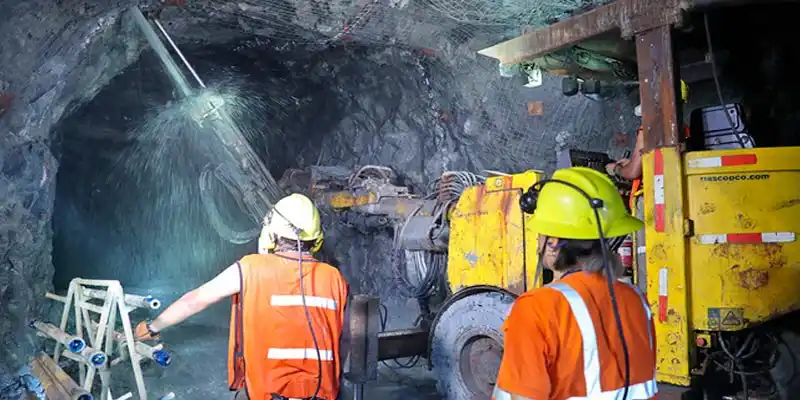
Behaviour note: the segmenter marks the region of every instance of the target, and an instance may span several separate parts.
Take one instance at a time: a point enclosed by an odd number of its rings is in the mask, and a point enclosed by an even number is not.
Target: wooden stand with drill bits
[[[133,397],[131,391],[116,399],[112,396],[110,387],[111,383],[110,368],[122,361],[130,359],[140,400],[147,400],[147,393],[139,362],[145,359],[151,359],[164,366],[169,364],[169,355],[161,350],[161,345],[152,347],[135,340],[129,314],[131,310],[138,307],[156,309],[160,306],[157,300],[146,297],[125,294],[119,281],[111,280],[91,280],[76,278],[71,281],[65,298],[48,292],[46,297],[64,303],[59,330],[65,332],[68,324],[70,309],[74,309],[75,327],[75,337],[82,339],[87,336],[89,348],[103,350],[102,356],[90,357],[77,355],[63,348],[62,340],[56,342],[53,359],[56,363],[61,355],[79,362],[79,380],[84,390],[91,391],[95,375],[99,373],[102,386],[100,400],[125,400]],[[120,318],[123,332],[115,332],[116,317]],[[99,314],[99,320],[95,321],[89,313]],[[88,300],[98,300],[103,304],[93,304]],[[112,355],[116,355],[115,359],[108,360]]]

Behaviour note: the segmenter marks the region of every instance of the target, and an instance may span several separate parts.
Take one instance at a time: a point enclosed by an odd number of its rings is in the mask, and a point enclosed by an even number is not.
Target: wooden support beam
[[[514,64],[541,56],[563,48],[577,44],[582,41],[618,29],[623,38],[631,38],[634,34],[665,25],[680,23],[684,7],[688,7],[689,2],[677,0],[617,0],[616,2],[591,10],[494,46],[478,51],[479,54],[497,59],[504,64]]]
[[[665,25],[637,35],[636,44],[640,94],[642,113],[643,136],[645,152],[657,148],[678,146],[681,141],[679,134],[682,130],[677,94],[680,93],[678,72],[676,65],[672,27]]]

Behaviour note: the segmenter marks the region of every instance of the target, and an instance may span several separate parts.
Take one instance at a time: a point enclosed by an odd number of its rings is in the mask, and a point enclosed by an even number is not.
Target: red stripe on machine
[[[664,232],[665,228],[665,193],[664,180],[663,155],[660,149],[656,149],[654,152],[654,207],[654,223],[656,232]]]
[[[709,157],[693,159],[689,160],[687,163],[688,168],[709,168],[733,166],[746,165],[753,165],[757,163],[757,158],[756,154],[742,154],[740,155],[734,155],[715,157]]]
[[[784,243],[796,241],[796,234],[793,232],[764,232],[762,233],[748,233],[726,234],[710,234],[698,235],[697,239],[700,244],[750,244],[773,243]]]
[[[659,271],[659,279],[658,283],[659,287],[658,311],[659,321],[662,322],[666,322],[667,318],[668,302],[668,268],[661,268]]]

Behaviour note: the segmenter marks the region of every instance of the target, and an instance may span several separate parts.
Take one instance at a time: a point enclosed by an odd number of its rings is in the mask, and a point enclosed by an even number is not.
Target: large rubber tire
[[[780,400],[792,400],[798,398],[800,391],[800,334],[792,331],[782,331],[779,336],[780,343],[778,349],[778,357],[775,365],[770,372],[773,380],[776,384]]]
[[[502,356],[503,346],[503,335],[502,328],[503,322],[514,300],[512,296],[499,292],[484,292],[471,295],[458,300],[443,311],[432,330],[431,361],[438,380],[439,391],[446,400],[485,400],[489,398],[494,385]]]

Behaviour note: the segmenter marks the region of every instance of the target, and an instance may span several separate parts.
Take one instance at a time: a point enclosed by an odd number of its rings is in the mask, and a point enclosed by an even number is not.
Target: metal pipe
[[[66,296],[61,296],[48,292],[45,295],[45,297],[50,299],[58,301],[64,303],[66,303],[67,299]]]
[[[206,88],[206,86],[195,70],[185,57],[178,47],[174,42],[171,37],[166,31],[163,27],[158,19],[152,19],[153,23],[157,26],[165,38],[189,70],[201,87]]]
[[[32,321],[29,326],[39,331],[43,335],[55,340],[65,346],[71,353],[79,353],[86,348],[86,344],[84,340],[78,337],[68,334],[52,324],[39,321]]]
[[[58,366],[52,358],[44,354],[32,359],[32,372],[42,383],[45,389],[48,400],[94,400],[93,396],[86,390],[81,387],[67,374]]]
[[[429,330],[424,328],[412,328],[410,329],[403,329],[380,332],[377,336],[377,352],[378,360],[385,360],[418,356],[427,357]]]
[[[159,365],[163,367],[168,367],[171,363],[171,357],[169,353],[165,351],[158,349],[136,340],[135,345],[135,351],[140,355],[146,358],[150,359]]]
[[[171,365],[171,354],[159,348],[162,345],[155,346],[151,346],[136,340],[134,343],[136,353],[143,357],[147,358],[164,367]],[[113,339],[120,342],[122,345],[126,345],[127,342],[124,334],[115,330],[112,333]],[[97,323],[92,322],[93,329],[97,330]]]
[[[353,398],[355,400],[363,400],[364,398],[364,384],[359,383],[354,385],[354,389]]]
[[[142,13],[138,6],[135,6],[130,9],[136,24],[137,24],[148,42],[166,69],[168,73],[180,90],[183,97],[188,97],[192,94],[192,90],[182,71],[179,68],[170,55],[167,49],[158,37],[155,31]]]
[[[105,353],[88,346],[86,346],[79,354],[90,364],[96,367],[99,367],[105,364],[107,357]]]
[[[145,308],[153,310],[159,309],[161,305],[160,300],[156,299],[151,296],[144,296],[129,294],[124,294],[124,300],[125,304],[132,307]],[[84,296],[99,299],[105,300],[107,295],[107,291],[86,288],[82,291]]]

